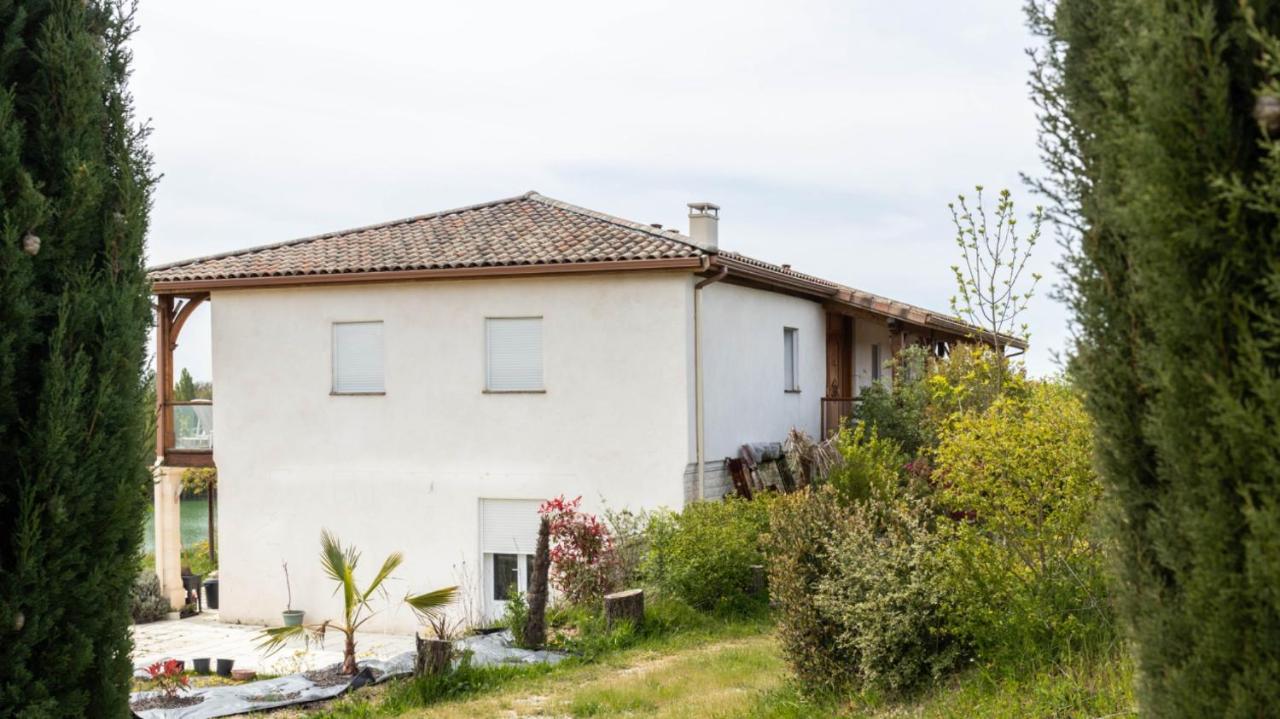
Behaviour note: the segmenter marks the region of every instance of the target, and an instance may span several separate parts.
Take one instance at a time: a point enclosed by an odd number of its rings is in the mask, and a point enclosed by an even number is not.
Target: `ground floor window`
[[[533,555],[501,554],[486,554],[486,563],[490,568],[489,572],[492,601],[506,601],[510,599],[513,592],[519,592],[524,593],[528,591],[528,578],[532,567]]]

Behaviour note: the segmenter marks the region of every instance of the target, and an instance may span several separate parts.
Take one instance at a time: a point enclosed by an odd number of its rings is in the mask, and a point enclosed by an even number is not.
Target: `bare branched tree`
[[[958,203],[948,203],[957,232],[956,241],[962,252],[963,264],[952,265],[959,292],[950,299],[953,312],[981,331],[981,338],[990,343],[1000,364],[997,374],[997,391],[1002,389],[1006,348],[1010,337],[1029,338],[1028,325],[1017,320],[1027,306],[1042,275],[1033,272],[1024,278],[1027,262],[1040,236],[1044,210],[1039,205],[1031,215],[1032,231],[1021,239],[1018,234],[1014,203],[1008,189],[1001,190],[994,214],[994,226],[989,225],[986,208],[983,202],[983,187],[978,184],[975,207],[971,210],[964,195],[958,195]]]

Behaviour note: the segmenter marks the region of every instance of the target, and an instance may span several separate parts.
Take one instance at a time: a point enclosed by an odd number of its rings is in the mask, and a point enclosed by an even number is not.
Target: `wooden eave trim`
[[[810,297],[831,298],[838,294],[839,288],[780,273],[776,271],[758,267],[729,258],[717,256],[710,261],[711,269],[726,267],[729,271],[729,277],[743,279],[756,282],[768,288],[790,293],[799,293]]]
[[[628,260],[528,265],[471,267],[413,270],[354,272],[192,280],[155,281],[152,285],[152,292],[158,295],[177,294],[209,290],[300,286],[334,284],[356,284],[446,279],[491,278],[654,270],[692,270],[705,268],[705,259],[698,257],[648,260]]]

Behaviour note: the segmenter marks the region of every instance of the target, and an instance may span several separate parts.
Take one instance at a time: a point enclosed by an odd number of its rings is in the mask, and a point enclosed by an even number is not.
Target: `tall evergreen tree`
[[[173,399],[177,401],[189,401],[197,398],[197,391],[196,384],[187,369],[183,368],[173,390]]]
[[[142,375],[150,311],[142,252],[154,179],[144,128],[134,119],[127,87],[133,7],[119,0],[0,0],[0,529],[0,717],[125,717],[130,674],[129,591],[135,577],[150,484],[147,409]]]
[[[1069,301],[1075,312],[1078,334],[1073,366],[1098,429],[1099,465],[1110,497],[1118,596],[1136,654],[1142,714],[1161,717],[1271,717],[1280,705],[1280,86],[1279,3],[1274,0],[1167,0],[1061,0],[1031,7],[1032,26],[1045,38],[1031,81],[1041,108],[1041,142],[1051,174],[1033,183],[1053,200],[1054,212],[1071,241]]]

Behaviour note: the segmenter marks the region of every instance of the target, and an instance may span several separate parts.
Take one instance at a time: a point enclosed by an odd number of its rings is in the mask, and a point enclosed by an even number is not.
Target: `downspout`
[[[702,311],[701,289],[722,280],[729,274],[729,268],[722,265],[717,273],[695,284],[693,311],[694,316],[695,392],[696,465],[696,471],[699,500],[705,499],[705,424],[703,362]]]

